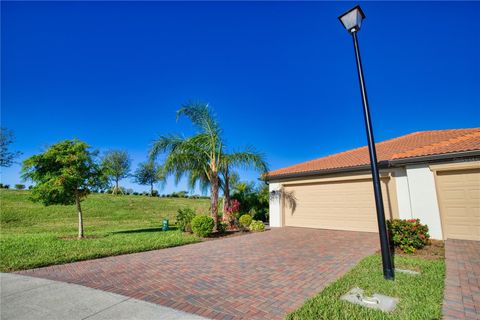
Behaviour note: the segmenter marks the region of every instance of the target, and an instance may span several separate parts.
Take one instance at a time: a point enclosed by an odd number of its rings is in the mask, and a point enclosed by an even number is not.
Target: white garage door
[[[378,232],[372,180],[357,180],[355,181],[349,181],[294,185],[286,186],[284,191],[293,196],[295,204],[292,208],[286,200],[284,207],[284,222],[286,226],[290,226],[357,231]],[[390,198],[388,192],[387,180],[382,180],[382,191],[386,217],[390,219],[392,210]]]
[[[437,187],[441,213],[442,217],[442,226],[445,239],[450,238],[472,240],[480,240],[480,169],[473,169],[471,170],[437,172]]]

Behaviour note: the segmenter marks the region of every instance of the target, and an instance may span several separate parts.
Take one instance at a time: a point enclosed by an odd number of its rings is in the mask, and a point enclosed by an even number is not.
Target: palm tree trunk
[[[211,182],[211,213],[212,217],[214,220],[214,230],[213,230],[215,233],[218,229],[218,225],[219,221],[218,216],[218,191],[219,187],[218,183],[219,183],[218,179],[218,175],[215,171],[215,173],[212,173]]]
[[[80,201],[80,197],[77,190],[77,192],[75,194],[75,199],[78,216],[78,238],[80,239],[84,238],[83,221],[83,216]]]
[[[153,183],[150,184],[151,187],[150,192],[150,196],[153,197]]]
[[[225,177],[224,196],[224,213],[227,211],[225,210],[231,206],[231,202],[229,186],[229,177],[227,176]]]

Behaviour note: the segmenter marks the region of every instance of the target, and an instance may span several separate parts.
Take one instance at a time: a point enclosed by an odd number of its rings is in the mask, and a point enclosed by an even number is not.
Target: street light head
[[[365,15],[360,7],[358,5],[346,12],[340,16],[338,18],[346,29],[347,29],[347,31],[351,33],[359,31],[362,23],[363,19],[365,19]]]

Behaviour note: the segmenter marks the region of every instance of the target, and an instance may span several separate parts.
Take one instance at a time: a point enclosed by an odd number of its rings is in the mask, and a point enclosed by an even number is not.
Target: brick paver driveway
[[[446,273],[445,288],[443,308],[444,319],[480,319],[480,241],[454,240],[446,240]]]
[[[119,256],[23,271],[22,274],[69,282],[116,293],[216,319],[277,319],[300,306],[303,302],[354,266],[362,257],[374,253],[378,248],[378,234],[372,233],[334,231],[298,228],[282,228],[259,233],[210,241],[179,247]]]

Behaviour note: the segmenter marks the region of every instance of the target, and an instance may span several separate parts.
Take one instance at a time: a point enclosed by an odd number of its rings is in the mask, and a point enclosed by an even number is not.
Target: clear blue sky
[[[131,153],[135,164],[145,159],[152,140],[159,134],[176,132],[188,135],[193,131],[187,120],[175,122],[175,112],[183,102],[192,99],[210,102],[224,129],[229,148],[235,149],[249,144],[264,152],[270,165],[274,169],[360,146],[366,143],[361,103],[351,38],[337,20],[337,16],[356,4],[345,2],[179,2],[105,3],[93,2],[3,2],[1,6],[1,124],[15,132],[17,138],[13,148],[24,153],[21,160],[62,139],[78,137],[100,150],[125,149]],[[479,2],[414,2],[396,3],[366,2],[361,4],[367,16],[359,37],[376,137],[378,141],[421,130],[474,127],[480,124],[480,43],[478,35]],[[20,183],[18,165],[2,170],[2,183]],[[170,182],[163,192],[185,189]],[[246,172],[243,179],[256,179],[255,172]],[[134,186],[130,181],[124,181],[126,187]]]

